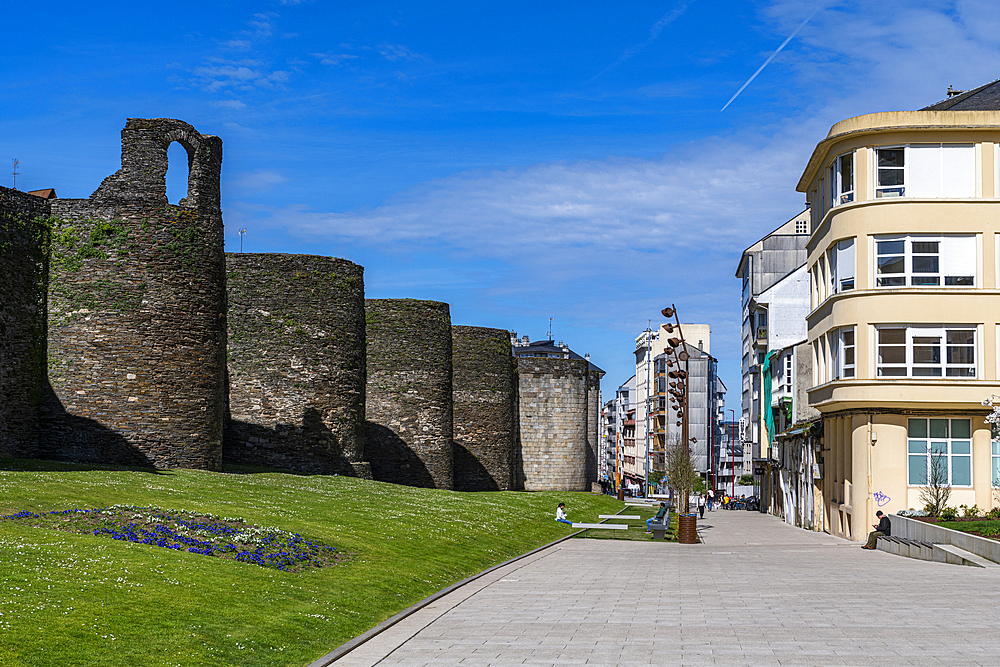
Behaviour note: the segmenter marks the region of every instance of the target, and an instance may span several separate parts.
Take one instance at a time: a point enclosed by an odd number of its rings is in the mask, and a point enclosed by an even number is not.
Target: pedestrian
[[[891,532],[891,523],[888,517],[884,515],[882,511],[877,511],[875,515],[881,519],[877,525],[873,525],[874,531],[869,533],[867,543],[861,548],[871,550],[875,550],[878,536],[890,536]]]
[[[669,519],[664,517],[668,517],[668,510],[664,502],[660,502],[660,507],[655,516],[646,521],[647,528],[645,532],[651,533],[650,524],[655,522],[660,523],[669,523]]]
[[[707,501],[708,511],[712,511],[713,507],[715,494],[713,489],[708,490],[708,499]]]
[[[704,518],[705,509],[706,505],[706,498],[704,494],[698,494],[698,509],[700,514],[700,518]]]
[[[559,522],[570,525],[573,523],[567,519],[567,515],[565,511],[565,503],[559,503],[557,507],[556,514],[556,521]]]

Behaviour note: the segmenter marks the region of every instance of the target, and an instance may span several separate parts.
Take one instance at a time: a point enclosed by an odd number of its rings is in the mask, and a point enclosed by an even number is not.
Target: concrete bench
[[[637,520],[641,519],[641,515],[626,515],[618,514],[616,515],[599,515],[599,518],[604,519],[632,519]]]
[[[658,539],[661,540],[665,539],[665,532],[669,529],[669,525],[665,523],[650,523],[648,526],[649,530],[652,532],[654,540]]]
[[[626,524],[589,523],[577,523],[575,522],[571,524],[573,528],[596,529],[626,530],[630,527]]]

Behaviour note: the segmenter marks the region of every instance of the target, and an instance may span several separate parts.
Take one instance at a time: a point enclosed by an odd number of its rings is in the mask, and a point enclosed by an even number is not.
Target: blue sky
[[[671,302],[687,322],[709,322],[731,408],[739,404],[739,286],[733,275],[742,249],[800,211],[805,199],[793,189],[809,154],[835,121],[868,112],[918,108],[942,99],[949,84],[964,90],[1000,77],[1000,16],[987,1],[878,3],[862,2],[670,2],[352,3],[205,0],[196,2],[16,5],[5,8],[3,85],[0,89],[0,167],[20,159],[19,189],[55,187],[60,197],[86,197],[120,165],[120,130],[126,117],[174,117],[224,140],[223,189],[227,250],[239,250],[238,228],[246,227],[245,251],[309,253],[345,257],[364,266],[367,296],[437,299],[451,303],[453,323],[506,328],[539,340],[554,317],[553,334],[606,370],[604,396],[633,373],[633,338]],[[815,10],[814,17],[723,113],[725,103],[782,42]],[[171,200],[179,198],[184,176],[175,166],[168,175]]]

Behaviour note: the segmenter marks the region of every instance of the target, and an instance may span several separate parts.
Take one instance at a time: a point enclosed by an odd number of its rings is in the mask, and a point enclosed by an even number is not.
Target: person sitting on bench
[[[876,530],[868,534],[868,542],[862,548],[870,550],[875,550],[878,536],[889,536],[891,532],[891,523],[888,517],[884,515],[882,511],[877,511],[876,516],[880,518],[879,524],[872,526]]]
[[[655,522],[658,523],[667,523],[664,519],[667,514],[668,514],[668,510],[664,502],[660,502],[660,507],[655,516],[651,518],[646,521],[647,529],[645,532],[651,532],[650,528],[650,524]]]

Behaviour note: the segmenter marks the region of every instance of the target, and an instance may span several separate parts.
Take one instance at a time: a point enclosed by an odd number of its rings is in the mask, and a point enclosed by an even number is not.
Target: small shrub
[[[967,518],[975,518],[981,516],[981,511],[975,503],[974,505],[970,507],[962,506],[964,510],[963,516]]]
[[[1000,535],[1000,527],[994,527],[987,527],[980,531],[982,535],[988,537],[992,537]]]
[[[941,519],[945,521],[954,521],[958,516],[959,512],[957,508],[949,507],[945,507],[941,509],[940,514]]]
[[[1000,506],[993,508],[986,513],[987,518],[994,519],[1000,519]]]

